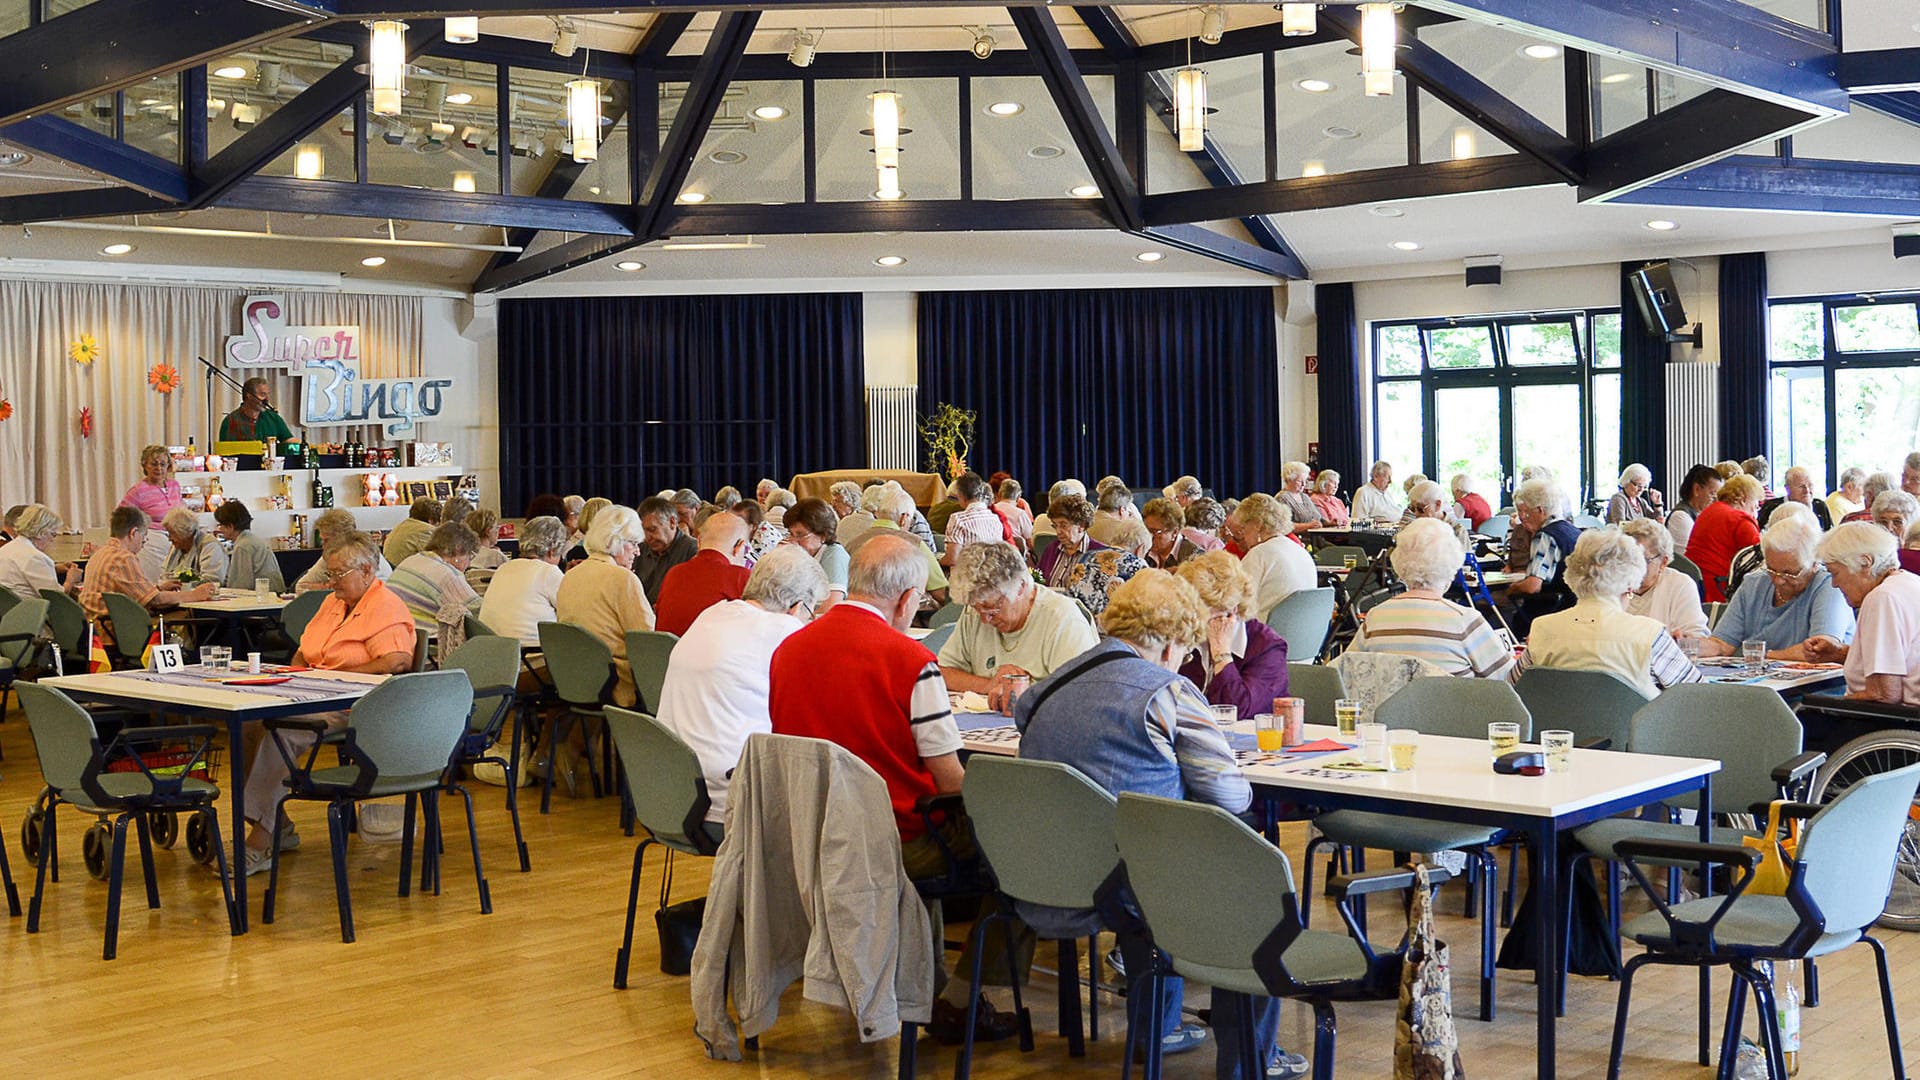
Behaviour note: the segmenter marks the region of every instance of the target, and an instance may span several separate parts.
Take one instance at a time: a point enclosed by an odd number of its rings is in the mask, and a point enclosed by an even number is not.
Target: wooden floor
[[[49,887],[41,933],[28,936],[22,917],[0,923],[0,1076],[87,1077],[314,1075],[348,1077],[891,1077],[896,1043],[860,1044],[846,1015],[788,994],[781,1021],[744,1065],[710,1063],[692,1030],[687,980],[659,975],[650,911],[659,865],[651,854],[630,989],[610,986],[634,842],[618,834],[613,802],[556,797],[553,815],[526,814],[534,871],[517,872],[501,789],[476,785],[495,913],[480,916],[464,846],[450,848],[443,896],[395,896],[398,846],[354,844],[350,850],[358,943],[340,943],[321,818],[309,805],[294,811],[306,845],[285,858],[279,918],[271,927],[258,922],[262,877],[254,878],[254,931],[237,940],[226,933],[214,878],[179,849],[157,853],[163,908],[149,912],[140,900],[135,851],[117,961],[99,959],[106,886],[85,876],[75,843],[86,819],[70,808],[63,813],[63,881]],[[1857,946],[1823,964],[1824,1005],[1804,1015],[1803,1078],[1890,1076],[1870,951]],[[1452,942],[1463,1063],[1476,1080],[1533,1075],[1535,1016],[1530,977],[1501,971],[1498,1022],[1475,1021],[1476,927],[1459,917],[1457,886],[1447,888],[1441,932]],[[1694,978],[1690,972],[1653,969],[1640,978],[1624,1074],[1630,1077],[1705,1077],[1693,1062]],[[1068,1059],[1063,1039],[1043,1034],[1034,1053],[1022,1055],[1011,1043],[983,1048],[974,1065],[980,1079],[1117,1075],[1122,1036],[1103,998],[1102,1039],[1081,1062]],[[1602,979],[1575,979],[1561,1033],[1561,1077],[1602,1077],[1617,987]],[[25,726],[16,709],[0,728],[0,819],[24,904],[33,884],[18,845],[19,821],[41,786]],[[1340,1006],[1339,1076],[1391,1076],[1392,1004]],[[1888,931],[1898,994],[1909,1015],[1908,1057],[1920,1052],[1920,938]],[[1168,1061],[1169,1079],[1212,1077],[1212,1046]],[[1308,1012],[1288,1004],[1281,1027],[1283,1044],[1304,1049],[1309,1045]],[[1031,1000],[1040,1031],[1052,1030],[1053,981],[1037,973]],[[706,880],[703,864],[683,859],[675,898],[696,896]],[[921,1076],[951,1075],[952,1052],[923,1043]],[[1390,905],[1378,905],[1375,935],[1397,934]],[[1297,860],[1303,839],[1295,828],[1289,847]],[[1204,1004],[1204,989],[1194,989],[1187,1004]]]

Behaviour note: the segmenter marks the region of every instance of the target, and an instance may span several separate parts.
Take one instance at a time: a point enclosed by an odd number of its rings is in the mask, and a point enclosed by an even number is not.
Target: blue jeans
[[[1263,1080],[1264,1064],[1276,1044],[1279,1015],[1279,1000],[1265,996],[1254,997],[1254,1041],[1261,1066],[1252,1078],[1240,1075],[1239,1042],[1241,1035],[1240,1006],[1247,996],[1236,992],[1216,989],[1213,994],[1211,1024],[1216,1044],[1216,1080]],[[1146,976],[1152,969],[1152,957],[1145,936],[1123,932],[1117,936],[1129,983],[1128,1004],[1131,1018],[1146,1039],[1151,997]],[[1182,1021],[1181,1006],[1185,980],[1170,975],[1163,980],[1163,1006],[1158,1031],[1163,1036],[1176,1030]]]

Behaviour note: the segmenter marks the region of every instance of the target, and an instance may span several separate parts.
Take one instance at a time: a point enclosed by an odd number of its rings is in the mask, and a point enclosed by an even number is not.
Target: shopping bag
[[[1394,1080],[1465,1080],[1451,1006],[1449,947],[1433,935],[1432,894],[1424,865],[1414,865],[1416,879],[1410,900],[1408,938],[1401,972],[1394,1058]]]
[[[1791,876],[1787,862],[1794,857],[1799,837],[1800,820],[1796,818],[1788,820],[1786,837],[1781,837],[1781,814],[1783,802],[1777,799],[1770,804],[1763,835],[1758,837],[1742,837],[1742,846],[1760,851],[1761,858],[1745,891],[1746,895],[1785,896]]]

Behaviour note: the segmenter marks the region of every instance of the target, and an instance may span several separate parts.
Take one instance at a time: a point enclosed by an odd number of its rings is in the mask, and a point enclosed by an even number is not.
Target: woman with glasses
[[[1852,607],[1815,555],[1822,533],[1809,516],[1776,517],[1759,539],[1763,556],[1762,571],[1747,575],[1699,651],[1703,657],[1737,655],[1744,641],[1765,640],[1770,660],[1811,661],[1803,643],[1818,635],[1843,644],[1851,640],[1856,622]]]
[[[1145,555],[1147,561],[1152,567],[1171,570],[1203,553],[1203,549],[1185,535],[1186,523],[1185,512],[1177,502],[1170,498],[1160,497],[1148,501],[1142,510],[1143,521],[1150,538],[1150,545]]]
[[[1653,618],[1665,625],[1675,638],[1695,638],[1708,634],[1708,624],[1700,599],[1700,589],[1691,578],[1670,567],[1673,560],[1671,535],[1663,524],[1652,518],[1643,516],[1625,521],[1620,529],[1640,543],[1647,561],[1647,575],[1626,598],[1624,606],[1629,613]]]
[[[829,585],[829,595],[822,603],[822,609],[846,597],[850,558],[848,552],[836,539],[839,520],[830,506],[819,498],[806,498],[798,501],[785,515],[784,526],[787,531],[787,542],[797,546],[819,562],[826,574]]]
[[[1303,534],[1324,524],[1319,505],[1312,497],[1308,489],[1314,477],[1313,471],[1303,462],[1285,462],[1282,472],[1283,486],[1275,497],[1287,507],[1292,517],[1292,533]]]

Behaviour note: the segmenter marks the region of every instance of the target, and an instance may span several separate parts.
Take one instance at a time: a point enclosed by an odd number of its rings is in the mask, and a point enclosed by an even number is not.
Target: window
[[[1550,467],[1572,495],[1610,491],[1620,468],[1621,431],[1620,312],[1611,310],[1385,323],[1373,325],[1375,456],[1392,464],[1398,477],[1420,470],[1443,484],[1455,473],[1467,472],[1492,502],[1510,493],[1521,465],[1538,464]]]
[[[1770,308],[1769,341],[1772,436],[1771,454],[1776,473],[1796,464],[1812,468],[1831,490],[1844,468],[1898,472],[1904,456],[1920,443],[1920,297],[1909,295],[1862,295],[1775,301]]]

